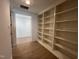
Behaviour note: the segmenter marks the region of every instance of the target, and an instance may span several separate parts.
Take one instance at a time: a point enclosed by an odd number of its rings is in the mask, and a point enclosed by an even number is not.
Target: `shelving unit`
[[[63,54],[69,57],[69,59],[77,59],[77,46],[78,42],[77,44],[77,39],[78,27],[77,29],[78,22],[77,17],[78,19],[77,14],[77,0],[70,0],[68,1],[67,1],[57,6],[56,7],[56,12],[55,17],[56,15],[56,20],[54,21],[56,21],[55,25],[56,23],[55,32],[55,39],[54,37],[55,40],[54,45],[54,49],[58,50],[59,51]]]
[[[77,16],[78,11],[77,8],[78,10],[77,5],[77,0],[67,0],[60,4],[55,7],[53,7],[49,9],[44,11],[40,14],[39,15],[39,21],[38,21],[39,23],[38,28],[39,26],[38,33],[39,34],[38,37],[40,39],[36,40],[42,45],[53,54],[55,55],[60,59],[77,59],[77,54],[78,50],[77,52],[78,38],[78,18],[77,20],[78,16],[77,18],[78,14]]]
[[[74,31],[68,30],[56,29],[56,31],[60,31],[69,32],[77,32],[79,31]]]
[[[56,9],[52,8],[48,10],[43,13],[42,12],[43,16],[42,19],[43,17],[42,22],[43,20],[42,24],[39,22],[42,26],[41,28],[39,24],[40,29],[42,29],[42,37],[42,41],[39,42],[43,43],[44,46],[48,46],[52,49],[53,46],[52,43],[54,39],[54,29],[55,17],[54,16],[55,10]],[[39,29],[39,33],[41,33],[40,31]],[[40,15],[39,14],[39,16],[40,16]],[[39,19],[40,21],[40,18]]]
[[[57,35],[55,38],[61,41],[69,42],[69,43],[77,45],[77,43],[75,42],[73,42],[69,40],[67,40],[61,37],[57,37]]]
[[[42,40],[43,38],[43,14],[42,14],[38,16],[39,20],[37,21],[39,22],[38,25],[39,26],[38,29],[38,36],[39,40]]]
[[[59,47],[61,49],[65,50],[65,51],[70,53],[74,55],[76,55],[76,51],[75,53],[74,51],[72,52],[73,51],[59,44],[55,44],[55,46]]]

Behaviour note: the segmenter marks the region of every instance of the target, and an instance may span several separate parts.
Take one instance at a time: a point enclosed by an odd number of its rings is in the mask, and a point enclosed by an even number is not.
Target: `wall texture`
[[[12,51],[11,46],[11,42],[10,29],[10,11],[9,4],[9,0],[0,0],[0,59],[11,59],[12,55],[11,49]]]

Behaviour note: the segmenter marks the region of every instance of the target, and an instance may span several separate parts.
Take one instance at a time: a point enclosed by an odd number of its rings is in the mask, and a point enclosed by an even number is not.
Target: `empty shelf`
[[[51,43],[51,40],[44,37],[44,41],[45,40],[50,43]]]
[[[49,18],[54,16],[55,15],[51,15],[44,17],[45,18]]]
[[[76,21],[78,20],[65,20],[61,21],[56,21],[56,23],[67,22]]]
[[[72,44],[76,44],[77,46],[77,43],[76,42],[72,42],[61,37],[55,36],[55,38],[68,42]]]
[[[60,31],[69,32],[78,32],[76,31],[66,30],[56,29],[56,31]]]
[[[79,7],[76,7],[66,10],[56,13],[56,15],[61,14],[67,12],[69,12],[78,8]]]
[[[59,44],[55,44],[55,46],[59,47],[59,48],[64,50],[68,52],[68,53],[72,53],[70,54],[76,55],[76,52],[69,49],[64,46],[63,46]]]
[[[43,33],[39,31],[38,33],[42,33],[41,34]]]
[[[45,35],[47,35],[51,37],[54,36],[46,33],[44,33],[44,34]]]

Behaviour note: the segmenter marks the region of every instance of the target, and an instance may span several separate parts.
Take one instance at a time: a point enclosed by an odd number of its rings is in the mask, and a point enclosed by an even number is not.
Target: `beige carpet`
[[[15,48],[13,48],[13,59],[58,59],[56,57],[43,47],[37,42],[31,42],[33,41],[22,44],[19,45]]]

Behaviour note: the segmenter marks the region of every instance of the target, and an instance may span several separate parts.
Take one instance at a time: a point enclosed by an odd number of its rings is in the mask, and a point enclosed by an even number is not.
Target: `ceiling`
[[[54,6],[64,1],[65,0],[31,0],[31,6],[30,4],[29,9],[28,11],[38,14],[45,9],[51,6],[51,5]],[[27,5],[26,4],[24,1],[26,0],[11,0],[11,9],[15,9],[19,10],[23,8],[20,8],[20,4],[21,5],[29,6]]]

